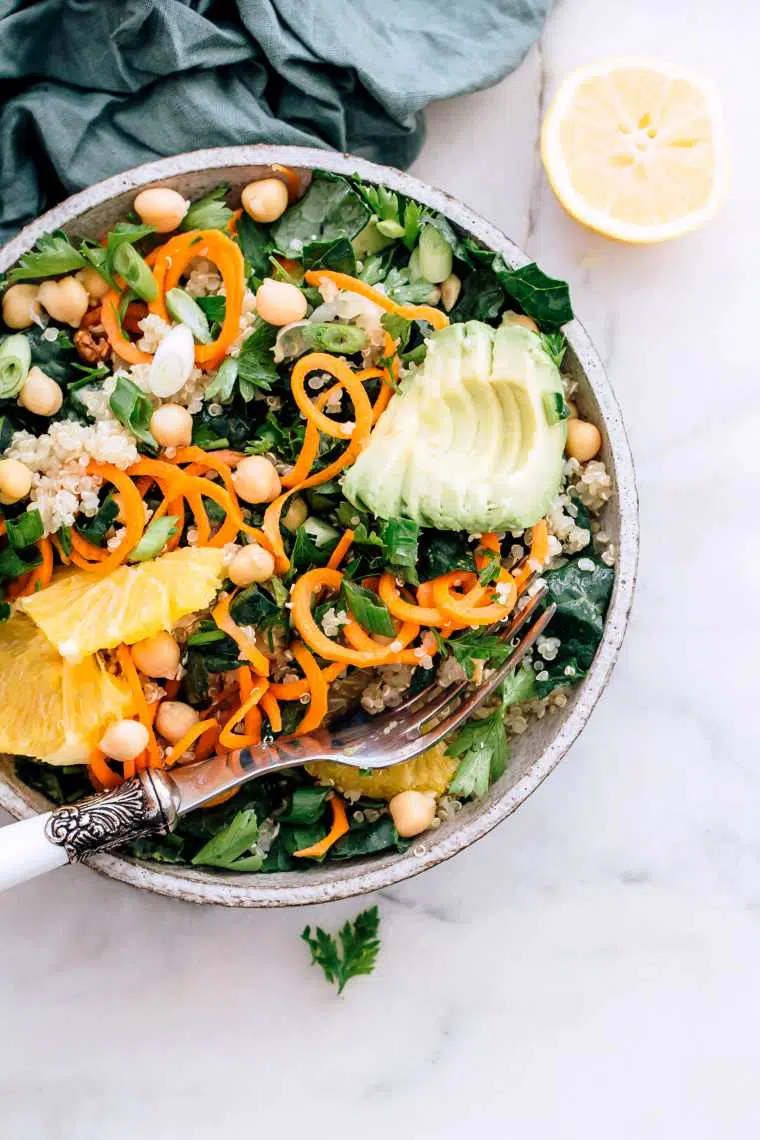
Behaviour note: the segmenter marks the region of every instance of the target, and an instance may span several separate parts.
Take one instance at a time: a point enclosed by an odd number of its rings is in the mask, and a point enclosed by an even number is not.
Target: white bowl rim
[[[245,907],[273,907],[317,904],[383,889],[441,863],[484,836],[528,798],[556,766],[580,734],[608,682],[623,640],[634,595],[639,545],[638,501],[633,460],[619,406],[607,379],[603,364],[584,327],[576,318],[564,330],[598,406],[615,464],[619,533],[615,584],[600,646],[570,715],[520,780],[442,837],[430,832],[403,854],[336,864],[306,872],[291,872],[276,879],[293,878],[292,885],[274,881],[274,876],[220,876],[173,864],[151,864],[108,853],[94,857],[88,864],[105,875],[140,888],[187,901]],[[170,183],[179,176],[235,167],[268,166],[274,163],[305,169],[320,168],[340,174],[354,174],[421,201],[502,254],[509,265],[518,267],[532,260],[501,231],[454,197],[401,171],[354,156],[321,149],[262,144],[198,150],[146,163],[100,182],[72,196],[24,227],[0,252],[0,273],[9,267],[45,233],[72,224],[80,215],[120,195],[156,183]],[[16,818],[26,818],[50,806],[38,793],[11,785],[0,772],[0,804]]]

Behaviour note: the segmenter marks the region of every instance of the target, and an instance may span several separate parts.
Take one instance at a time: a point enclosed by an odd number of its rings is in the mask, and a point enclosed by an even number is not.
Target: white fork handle
[[[64,865],[68,862],[68,856],[64,847],[50,841],[44,830],[52,813],[48,812],[19,822],[0,827],[0,891],[4,890]]]

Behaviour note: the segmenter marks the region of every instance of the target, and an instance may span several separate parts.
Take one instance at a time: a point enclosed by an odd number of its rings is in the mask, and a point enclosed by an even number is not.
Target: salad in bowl
[[[0,334],[0,702],[0,751],[15,758],[16,777],[55,802],[70,802],[152,767],[173,767],[279,736],[307,733],[356,706],[376,715],[430,684],[478,680],[511,652],[497,631],[542,583],[558,613],[521,667],[457,735],[405,764],[375,772],[322,762],[256,780],[184,818],[173,834],[136,841],[130,856],[248,877],[405,850],[443,825],[506,774],[512,739],[564,705],[594,662],[614,584],[616,549],[601,517],[613,489],[598,427],[576,407],[575,380],[563,372],[564,324],[573,318],[567,286],[530,263],[518,269],[424,203],[355,175],[274,165],[237,192],[223,184],[193,200],[169,184],[140,189],[115,222],[94,238],[48,232],[5,273]]]

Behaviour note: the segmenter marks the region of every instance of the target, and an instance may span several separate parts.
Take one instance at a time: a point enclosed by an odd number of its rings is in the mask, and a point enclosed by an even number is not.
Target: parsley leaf
[[[229,189],[228,185],[222,184],[203,197],[192,203],[184,217],[179,229],[185,231],[196,229],[225,229],[234,212],[226,205],[225,197]]]
[[[563,333],[556,331],[555,332],[541,333],[540,335],[543,347],[558,369],[561,367],[562,362],[567,346],[566,338]]]
[[[41,236],[33,249],[22,256],[18,263],[8,272],[7,281],[12,283],[59,275],[84,267],[87,263],[84,256],[76,250],[62,230]]]
[[[277,380],[278,376],[272,353],[278,330],[276,327],[258,319],[252,331],[243,343],[238,359],[238,385],[241,394],[246,401],[253,397],[257,389],[268,392]]]
[[[237,871],[254,871],[259,869],[264,860],[264,855],[250,852],[255,846],[258,836],[258,830],[256,812],[252,807],[238,812],[227,826],[213,836],[191,860],[192,864],[216,867]]]
[[[505,771],[509,757],[509,748],[501,707],[484,719],[469,721],[457,734],[447,748],[447,755],[460,759],[457,769],[448,790],[450,795],[466,798],[484,796],[491,783],[495,782]]]
[[[321,968],[327,981],[337,986],[339,995],[353,977],[370,974],[374,969],[380,946],[378,908],[375,906],[358,914],[353,923],[347,921],[336,936],[328,933],[320,927],[316,927],[313,934],[310,926],[305,927],[301,935],[311,951],[311,963]]]

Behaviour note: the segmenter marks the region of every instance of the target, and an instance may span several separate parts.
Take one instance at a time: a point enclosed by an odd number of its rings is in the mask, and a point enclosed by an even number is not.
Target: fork
[[[483,704],[527,653],[553,617],[556,607],[551,603],[525,628],[546,596],[543,584],[523,604],[499,634],[509,644],[523,631],[504,664],[471,690],[467,679],[446,688],[433,683],[392,710],[373,717],[356,711],[330,727],[323,727],[305,736],[289,736],[170,769],[146,769],[122,785],[0,829],[0,891],[63,865],[84,861],[92,854],[123,845],[143,836],[171,833],[182,816],[260,776],[318,761],[330,761],[367,769],[383,769],[414,758],[456,730]]]

